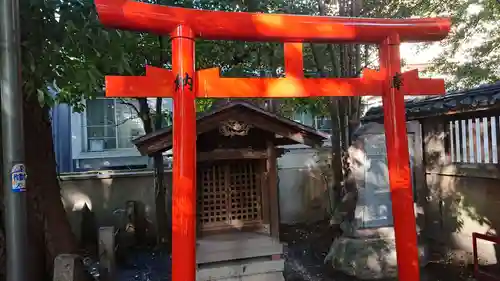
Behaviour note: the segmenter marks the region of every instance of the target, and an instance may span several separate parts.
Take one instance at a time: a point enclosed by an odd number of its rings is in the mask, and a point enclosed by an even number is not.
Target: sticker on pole
[[[11,190],[14,192],[25,192],[26,190],[26,172],[25,165],[23,164],[17,164],[12,167],[11,172],[11,185],[12,183]]]

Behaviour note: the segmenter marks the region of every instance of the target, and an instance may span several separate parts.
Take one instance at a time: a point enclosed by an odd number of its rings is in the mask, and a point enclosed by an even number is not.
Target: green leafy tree
[[[99,23],[92,1],[88,0],[33,0],[21,2],[24,115],[24,127],[26,138],[26,162],[30,178],[28,182],[29,212],[32,275],[30,280],[49,280],[53,259],[57,254],[77,251],[77,245],[64,212],[60,197],[60,190],[56,175],[49,110],[55,103],[69,103],[77,111],[83,110],[86,99],[93,98],[103,93],[103,79],[105,74],[130,75],[143,75],[145,64],[170,67],[171,49],[167,39],[145,33],[136,33],[107,29]],[[209,0],[183,1],[174,0],[160,3],[211,10],[287,13],[317,15],[352,15],[384,17],[405,17],[415,15],[451,14],[458,25],[450,39],[445,42],[446,54],[451,54],[463,47],[465,39],[473,38],[479,32],[486,33],[483,45],[468,48],[469,54],[476,59],[467,63],[453,62],[448,55],[437,61],[436,71],[453,74],[457,81],[468,84],[497,80],[498,71],[494,63],[498,57],[498,30],[491,27],[498,18],[499,5],[493,0],[487,0],[480,3],[483,7],[477,14],[467,14],[470,4],[466,0],[455,2],[404,0],[365,0],[362,5],[357,6],[348,1],[340,1],[344,8],[340,9],[336,1],[244,0]],[[283,52],[281,44],[198,40],[196,44],[196,68],[220,67],[224,76],[278,76],[283,67]],[[305,49],[305,70],[308,75],[355,76],[359,74],[360,65],[368,64],[367,58],[375,49],[371,46],[313,45]],[[359,101],[352,99],[291,99],[278,102],[272,101],[275,111],[305,110],[332,116],[336,123],[336,132],[340,132],[348,122],[359,117]],[[158,120],[169,118],[161,107],[161,99],[151,107],[146,100],[140,99],[138,111],[147,131],[160,128]],[[205,110],[211,106],[212,100],[198,100],[198,110]],[[47,87],[51,87],[59,93],[54,97],[47,91]],[[343,136],[345,144],[349,136]],[[344,108],[350,109],[339,113]]]
[[[24,128],[26,139],[26,163],[30,179],[28,185],[30,244],[30,280],[50,280],[54,258],[60,253],[78,253],[78,245],[69,225],[60,196],[60,187],[57,178],[49,111],[51,106],[60,103],[68,103],[76,112],[84,109],[86,99],[90,99],[102,94],[104,74],[133,75],[142,75],[146,64],[168,67],[171,53],[167,39],[144,33],[133,33],[104,28],[99,22],[92,2],[88,0],[79,1],[33,0],[21,2],[22,42],[22,64],[24,107]],[[225,75],[237,75],[249,69],[258,69],[264,58],[259,62],[257,54],[267,53],[266,61],[271,60],[270,44],[252,44],[244,42],[222,42],[198,41],[196,63],[198,68],[218,66],[222,69]],[[234,1],[185,1],[172,4],[215,10],[246,10],[259,1],[240,3]],[[140,99],[139,114],[145,123],[145,128],[152,126],[155,112],[161,112],[147,106],[147,101]],[[210,106],[210,100],[201,100],[198,106],[202,110]],[[58,92],[55,96],[46,90],[49,86]],[[265,2],[267,6],[278,4]],[[251,9],[263,9],[259,7]]]
[[[442,15],[450,16],[453,23],[451,34],[440,44],[443,49],[433,62],[430,72],[447,76],[447,88],[451,90],[468,88],[484,84],[497,82],[500,78],[500,69],[497,65],[500,61],[500,32],[497,25],[500,20],[500,4],[497,0],[471,1],[461,0],[446,2],[428,0],[426,6],[420,7],[419,14],[423,16]]]
[[[431,17],[442,16],[451,17],[452,27],[450,34],[446,39],[438,43],[432,43],[441,47],[441,51],[437,50],[430,68],[426,71],[428,75],[446,75],[447,90],[453,90],[473,87],[481,84],[498,82],[500,71],[498,65],[500,58],[500,34],[497,23],[500,19],[500,4],[497,0],[471,1],[466,0],[448,1],[426,0],[422,1],[416,0],[366,0],[364,6],[368,9],[364,15],[378,17],[389,17],[393,18],[410,17]],[[432,44],[420,44],[421,53]]]

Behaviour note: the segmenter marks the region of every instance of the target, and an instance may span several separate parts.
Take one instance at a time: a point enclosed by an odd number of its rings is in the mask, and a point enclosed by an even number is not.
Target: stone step
[[[269,257],[283,254],[283,245],[275,239],[268,236],[251,233],[237,233],[239,234],[225,235],[218,235],[201,238],[197,242],[196,255],[197,263],[198,265],[202,264],[228,261],[264,257]]]
[[[284,281],[283,273],[284,269],[284,259],[276,260],[252,259],[254,260],[241,261],[237,261],[222,263],[208,264],[200,266],[197,271],[197,281],[274,281]]]

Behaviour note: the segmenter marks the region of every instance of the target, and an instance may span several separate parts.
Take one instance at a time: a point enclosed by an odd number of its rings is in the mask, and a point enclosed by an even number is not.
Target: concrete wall
[[[498,214],[500,207],[500,175],[498,165],[494,164],[454,164],[449,162],[450,158],[446,153],[447,133],[444,129],[444,122],[434,119],[427,119],[423,124],[424,160],[426,164],[426,174],[427,194],[424,194],[426,203],[424,207],[425,211],[426,223],[425,233],[434,246],[449,253],[453,259],[464,260],[472,263],[472,232],[482,233],[499,234],[500,218]],[[496,264],[500,253],[494,244],[480,240],[478,246],[480,259],[485,263]]]
[[[80,236],[80,223],[81,217],[79,213],[86,204],[90,210],[94,212],[98,226],[123,226],[124,216],[123,211],[127,201],[133,200],[141,203],[138,211],[142,211],[148,223],[149,232],[153,234],[155,230],[154,190],[153,172],[149,171],[137,171],[135,172],[111,172],[108,174],[89,174],[67,175],[61,177],[62,200],[76,235]],[[166,173],[165,177],[166,183],[171,183],[171,173]]]
[[[94,212],[99,226],[120,225],[123,210],[127,201],[132,200],[142,203],[142,210],[149,223],[151,233],[154,232],[155,219],[154,200],[154,186],[153,175],[151,171],[108,171],[110,172],[64,175],[60,176],[63,202],[67,211],[76,234],[80,233],[79,225],[80,217],[79,213],[87,203],[88,208]],[[328,196],[326,196],[326,184],[321,174],[321,166],[317,163],[318,158],[315,150],[299,147],[293,148],[278,160],[279,172],[280,214],[282,223],[294,223],[309,222],[324,218],[328,209]],[[165,181],[171,185],[171,172],[166,172]]]
[[[498,213],[500,206],[500,166],[496,164],[469,164],[451,163],[448,153],[448,132],[444,125],[446,121],[438,118],[422,120],[422,132],[414,135],[415,156],[414,154],[415,166],[414,176],[417,224],[421,230],[421,234],[433,251],[444,253],[450,260],[472,263],[472,233],[476,232],[484,234],[500,234],[500,217]],[[492,243],[478,240],[479,257],[482,263],[491,264],[497,264],[500,254],[499,248]],[[372,134],[368,129],[377,127],[371,123],[364,126],[367,131],[362,134]],[[366,170],[362,170],[359,176],[364,178]],[[413,121],[408,124],[418,124],[419,122]],[[365,190],[359,195],[362,202],[362,194]],[[411,125],[407,129],[412,132]]]

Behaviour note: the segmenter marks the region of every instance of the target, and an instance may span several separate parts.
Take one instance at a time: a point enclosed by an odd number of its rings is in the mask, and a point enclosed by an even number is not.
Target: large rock
[[[385,228],[381,228],[366,230],[358,230],[355,237],[340,237],[335,240],[330,251],[331,265],[337,270],[360,279],[378,279],[393,278],[397,277],[397,270],[396,251],[394,234],[394,230],[391,226]],[[421,266],[425,266],[427,262],[427,251],[424,245],[420,245],[419,248]]]

